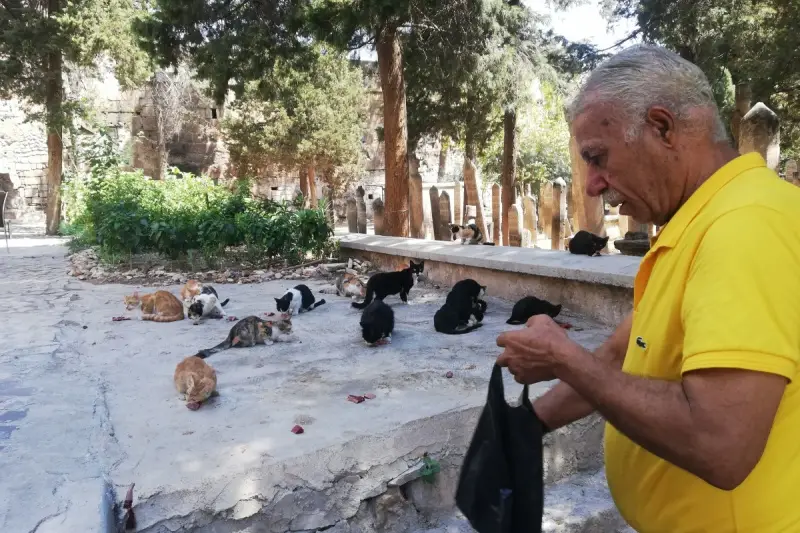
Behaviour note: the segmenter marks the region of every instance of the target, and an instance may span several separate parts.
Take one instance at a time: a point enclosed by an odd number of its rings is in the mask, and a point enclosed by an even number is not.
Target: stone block
[[[739,152],[743,154],[754,151],[760,154],[766,161],[769,168],[777,171],[780,157],[780,137],[779,133],[780,123],[778,116],[764,104],[758,101],[741,120],[739,135]]]

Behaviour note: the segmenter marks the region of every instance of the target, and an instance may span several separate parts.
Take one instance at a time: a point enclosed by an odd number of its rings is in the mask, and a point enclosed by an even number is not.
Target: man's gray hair
[[[631,124],[625,136],[631,139],[639,134],[649,108],[658,105],[672,112],[679,121],[688,120],[692,109],[703,108],[711,114],[713,124],[709,125],[715,142],[723,142],[729,139],[720,116],[709,81],[699,67],[664,48],[651,45],[637,45],[626,49],[607,60],[591,72],[579,92],[567,108],[567,117],[570,124],[579,115],[590,101],[604,101],[616,104]]]

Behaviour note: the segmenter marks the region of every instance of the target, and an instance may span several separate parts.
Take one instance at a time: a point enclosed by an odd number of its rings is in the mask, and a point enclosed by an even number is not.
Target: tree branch
[[[630,34],[616,43],[606,48],[598,50],[596,51],[599,53],[607,52],[620,46],[626,42],[631,40],[638,36],[641,32],[641,29],[636,29]]]
[[[13,17],[14,19],[19,20],[19,15],[15,12],[15,8],[14,8],[9,4],[8,0],[0,0],[0,5],[2,5],[9,14],[9,15]]]

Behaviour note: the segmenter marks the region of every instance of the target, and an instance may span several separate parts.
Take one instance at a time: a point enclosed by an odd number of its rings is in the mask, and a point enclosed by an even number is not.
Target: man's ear
[[[646,118],[646,123],[655,130],[663,143],[671,147],[675,145],[675,123],[674,116],[668,109],[658,106],[653,106],[648,110]]]

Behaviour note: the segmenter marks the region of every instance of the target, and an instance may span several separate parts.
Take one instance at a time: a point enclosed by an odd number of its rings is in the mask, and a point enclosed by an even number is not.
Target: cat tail
[[[364,309],[372,302],[374,294],[374,290],[368,286],[368,290],[364,301],[360,303],[352,302],[351,304],[353,308],[360,309]]]
[[[489,246],[494,246],[497,245],[493,242],[485,242],[481,244]]]
[[[317,307],[322,305],[326,303],[325,299],[320,299],[322,300],[317,301],[311,305],[308,309],[308,311],[315,309]]]
[[[233,342],[229,339],[225,339],[224,341],[212,348],[200,350],[197,354],[197,357],[204,359],[214,354],[227,349],[231,348]]]
[[[479,322],[463,329],[458,329],[452,332],[446,332],[446,334],[456,335],[465,334],[475,330],[481,327],[483,324]]]
[[[223,307],[229,303],[230,299],[229,297],[228,299],[227,299],[221,303],[220,304],[221,307]]]
[[[148,314],[143,314],[140,319],[146,321],[161,322],[170,322],[182,320],[184,319],[184,313],[182,308],[180,311],[172,315]]]

